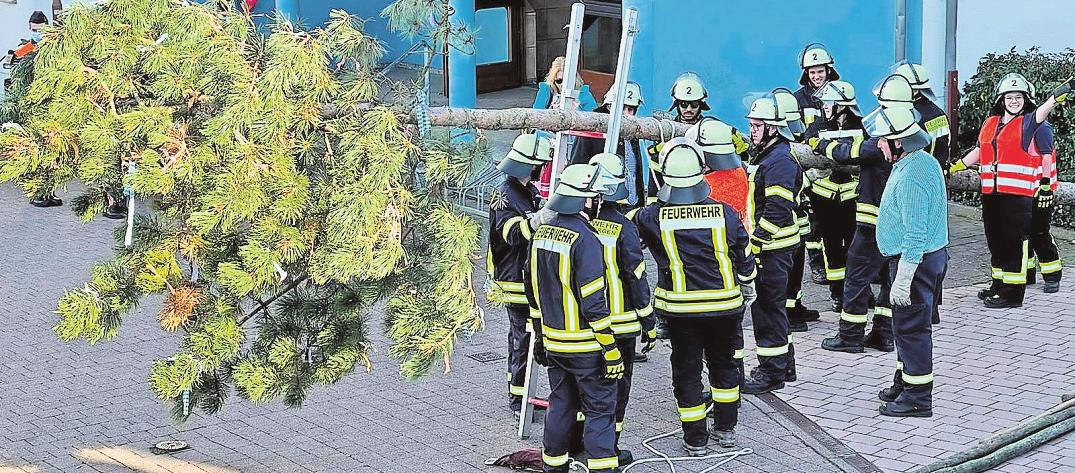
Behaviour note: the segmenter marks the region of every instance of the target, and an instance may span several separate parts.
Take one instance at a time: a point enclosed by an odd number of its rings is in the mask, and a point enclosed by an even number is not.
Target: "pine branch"
[[[262,302],[250,312],[243,315],[237,320],[237,324],[241,326],[245,324],[246,321],[268,308],[271,304],[281,297],[293,290],[300,284],[306,280],[308,276],[304,274],[294,280],[271,297]]]

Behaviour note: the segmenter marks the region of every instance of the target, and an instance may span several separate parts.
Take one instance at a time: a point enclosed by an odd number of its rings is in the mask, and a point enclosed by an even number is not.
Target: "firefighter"
[[[789,279],[786,303],[786,310],[791,332],[808,332],[808,322],[819,320],[821,314],[816,310],[808,309],[803,302],[802,280],[804,275],[808,241],[806,245],[800,245],[795,253],[792,268]],[[788,88],[779,87],[770,92],[776,100],[779,108],[783,112],[789,128],[796,142],[802,141],[806,127],[802,120],[795,96]],[[800,237],[805,239],[811,234],[809,200],[804,196],[808,186],[804,178],[804,185],[796,192],[800,202],[796,209],[796,218],[800,228]],[[820,243],[816,248],[820,250]]]
[[[1029,230],[1033,222],[1032,211],[1035,195],[1051,195],[1051,187],[1041,171],[1042,159],[1035,148],[1034,137],[1057,104],[1064,103],[1075,83],[1075,79],[1069,79],[1056,89],[1041,106],[1036,107],[1032,101],[1035,88],[1019,73],[1009,73],[1002,78],[995,90],[996,100],[980,131],[977,146],[960,160],[954,162],[949,171],[954,173],[980,161],[983,221],[992,264],[992,285],[977,294],[987,308],[1013,308],[1022,306],[1027,278],[1027,262],[1029,258]]]
[[[925,150],[935,157],[944,170],[949,166],[950,136],[949,122],[942,108],[936,104],[937,98],[932,90],[927,70],[923,65],[901,62],[896,65],[893,72],[904,77],[909,83],[912,89],[912,103],[914,110],[919,114],[918,123],[931,137],[931,143]]]
[[[568,472],[573,432],[579,411],[584,417],[582,442],[589,472],[609,472],[617,470],[616,435],[617,381],[623,377],[626,368],[612,328],[613,321],[606,298],[606,270],[602,259],[591,256],[604,252],[600,240],[584,211],[601,192],[597,166],[575,163],[565,168],[546,208],[556,213],[542,220],[532,239],[524,275],[527,299],[541,318],[534,326],[537,339],[534,355],[538,363],[547,366],[551,393],[545,419],[543,459],[545,472]]]
[[[647,163],[638,139],[621,140],[617,149],[616,154],[624,157],[624,167],[627,190],[628,194],[626,198],[627,204],[632,207],[639,207],[645,204],[645,181],[648,168]],[[578,136],[572,149],[571,164],[584,164],[589,162],[590,158],[602,152],[605,144],[604,139],[584,136]],[[625,86],[623,105],[623,112],[625,116],[635,116],[640,106],[644,103],[640,87],[636,82],[628,82]],[[604,96],[603,104],[593,111],[601,113],[610,113],[610,108],[615,101],[615,87]]]
[[[1028,283],[1035,284],[1035,269],[1039,268],[1044,282],[1043,292],[1048,293],[1055,293],[1059,291],[1062,274],[1062,262],[1056,245],[1050,233],[1050,225],[1054,207],[1053,201],[1058,182],[1052,126],[1047,122],[1039,128],[1034,140],[1036,147],[1042,158],[1042,179],[1034,201],[1030,234],[1030,257],[1028,261]]]
[[[620,353],[626,355],[636,354],[636,341],[641,336],[641,354],[648,353],[655,346],[656,334],[651,297],[638,230],[633,222],[627,219],[623,213],[630,208],[626,200],[628,193],[625,183],[623,159],[614,154],[602,153],[591,158],[589,163],[602,170],[601,177],[605,178],[600,185],[606,190],[597,200],[597,204],[586,210],[602,246],[606,278],[606,291],[612,323],[611,327]],[[624,358],[624,373],[618,384],[616,408],[616,425],[617,451],[620,465],[625,465],[634,461],[630,451],[618,449],[618,441],[624,426],[624,421],[632,384],[633,362],[631,355]]]
[[[826,46],[820,43],[810,43],[805,46],[797,59],[802,72],[799,81],[801,87],[793,93],[798,102],[799,112],[804,125],[808,126],[821,117],[822,103],[815,97],[815,93],[827,82],[841,79],[834,66],[835,60]],[[811,230],[805,244],[811,268],[812,282],[823,285],[829,284],[825,272],[822,248],[823,244],[816,215],[812,210],[809,214]],[[823,171],[810,169],[806,174],[810,181],[823,176]],[[805,196],[811,207],[811,196],[808,192]]]
[[[924,150],[932,141],[931,136],[918,125],[913,111],[905,108],[878,108],[865,119],[867,134],[878,138],[877,145],[893,168],[884,190],[879,211],[876,234],[879,251],[889,259],[889,275],[892,281],[890,298],[893,309],[893,325],[897,355],[897,377],[901,384],[881,391],[879,396],[883,402],[879,409],[881,415],[897,417],[930,417],[932,413],[932,390],[934,378],[932,358],[932,331],[931,318],[937,304],[948,262],[947,196],[943,173],[936,160]]]
[[[758,366],[744,382],[743,393],[759,394],[783,388],[786,381],[794,380],[795,365],[793,343],[786,313],[786,295],[795,252],[801,241],[795,210],[799,204],[796,191],[802,187],[803,171],[791,154],[789,143],[794,138],[774,96],[767,95],[753,101],[747,115],[750,125],[750,137],[754,148],[748,200],[748,227],[752,228],[751,243],[756,249],[759,271],[757,281],[757,299],[750,308],[757,345]]]
[[[840,164],[859,166],[859,183],[856,194],[855,232],[847,255],[847,269],[844,287],[843,308],[840,314],[839,331],[835,337],[824,339],[821,346],[827,350],[862,354],[867,347],[886,352],[893,352],[891,309],[888,302],[889,284],[887,261],[879,252],[876,241],[876,228],[878,212],[884,188],[891,171],[891,166],[877,146],[879,138],[869,137],[863,141],[847,138],[811,140],[810,144],[816,152]],[[874,90],[880,105],[885,108],[913,109],[913,91],[907,79],[897,74],[890,74]],[[875,279],[880,279],[880,290],[874,308],[873,327],[868,335],[865,331],[870,301],[874,300],[870,284]]]
[[[834,312],[841,313],[843,308],[843,290],[846,273],[846,261],[848,249],[855,232],[856,192],[858,181],[848,170],[834,167],[829,176],[814,180],[811,185],[811,204],[818,222],[823,244],[824,265]],[[855,90],[849,83],[837,80],[828,82],[815,94],[817,99],[822,102],[822,116],[809,125],[805,134],[806,138],[830,139],[847,138],[859,143],[863,140],[861,114],[856,101]]]
[[[508,336],[508,377],[509,405],[514,412],[519,413],[524,392],[524,377],[530,342],[526,324],[530,316],[522,282],[523,268],[532,232],[549,213],[539,211],[537,204],[537,190],[533,183],[543,163],[551,162],[553,149],[551,141],[531,133],[518,135],[506,156],[496,167],[507,176],[492,194],[489,213],[490,230],[489,239],[489,252],[487,256],[487,272],[492,278],[489,296],[491,301],[505,304],[510,324]]]
[[[704,153],[693,140],[682,137],[667,142],[660,156],[660,170],[666,181],[658,193],[659,201],[634,212],[632,218],[658,266],[658,280],[654,295],[654,311],[666,316],[672,349],[671,360],[673,389],[684,434],[682,446],[690,456],[705,456],[710,436],[722,447],[735,446],[734,428],[737,424],[741,377],[735,358],[736,333],[740,328],[744,310],[755,294],[753,283],[756,273],[749,247],[749,237],[737,213],[727,204],[709,200],[710,188],[704,177]],[[706,434],[706,400],[702,391],[701,376],[704,360],[708,367],[710,389],[709,398],[715,411],[713,428]]]
[[[712,200],[730,205],[742,217],[745,213],[748,187],[746,171],[741,156],[750,147],[745,137],[735,128],[713,117],[703,117],[699,122],[687,130],[685,136],[695,141],[704,153],[706,170],[704,177],[711,189],[709,196]]]

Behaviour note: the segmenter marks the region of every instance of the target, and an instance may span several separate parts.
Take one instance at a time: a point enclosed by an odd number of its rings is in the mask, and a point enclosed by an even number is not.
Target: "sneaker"
[[[706,445],[698,446],[693,446],[689,444],[684,440],[682,443],[682,449],[686,452],[688,456],[697,457],[704,456],[708,454],[709,450]]]
[[[920,417],[924,418],[933,416],[931,407],[921,407],[901,402],[893,401],[884,403],[878,408],[881,415],[892,417]]]
[[[849,353],[864,353],[864,345],[861,343],[852,342],[844,339],[838,335],[835,337],[827,338],[822,341],[821,347],[826,350]]]
[[[1060,281],[1044,281],[1044,285],[1043,290],[1044,293],[1055,293],[1059,292],[1060,288]]]
[[[785,387],[785,381],[778,380],[759,370],[746,379],[742,388],[742,393],[756,395],[776,391]]]
[[[884,352],[892,352],[895,350],[894,345],[894,341],[890,338],[884,338],[876,332],[872,331],[866,335],[862,346]]]
[[[728,430],[719,430],[712,427],[709,432],[711,438],[715,440],[721,448],[734,448],[736,445],[736,439],[734,429]]]
[[[984,301],[984,306],[991,309],[1018,308],[1023,305],[1021,301],[1008,300],[998,295],[995,294]]]

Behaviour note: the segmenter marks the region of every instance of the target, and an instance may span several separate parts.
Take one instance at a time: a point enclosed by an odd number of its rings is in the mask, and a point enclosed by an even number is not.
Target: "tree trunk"
[[[429,108],[428,115],[433,126],[472,128],[486,130],[510,130],[537,129],[553,132],[570,130],[579,131],[606,132],[609,115],[595,112],[564,111],[552,109],[513,108],[507,109],[469,109],[442,107]],[[621,129],[621,140],[642,139],[653,141],[660,141],[683,135],[690,126],[681,123],[649,117],[638,117],[623,115]],[[979,191],[979,177],[977,171],[969,170],[954,174],[947,179],[948,189],[958,191]],[[834,163],[813,153],[806,144],[792,144],[793,155],[807,168],[831,168]],[[1061,205],[1075,205],[1075,184],[1062,182],[1056,193],[1056,204]],[[336,116],[336,110],[326,106],[325,115]],[[411,114],[408,121],[416,122],[415,116]]]

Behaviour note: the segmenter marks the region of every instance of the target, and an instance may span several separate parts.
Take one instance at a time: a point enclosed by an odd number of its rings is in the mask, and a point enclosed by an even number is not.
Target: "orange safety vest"
[[[715,201],[728,204],[739,213],[740,219],[744,219],[747,205],[747,195],[749,191],[749,182],[745,170],[741,167],[736,167],[731,169],[707,172],[704,176],[711,189],[710,198]]]
[[[1022,148],[1023,115],[1014,118],[998,130],[999,114],[987,118],[982,127],[979,136],[981,190],[983,194],[998,193],[1032,197],[1039,186],[1041,175],[1041,156],[1035,156]]]
[[[28,41],[14,50],[14,58],[22,58],[36,50],[36,44],[32,41]]]

